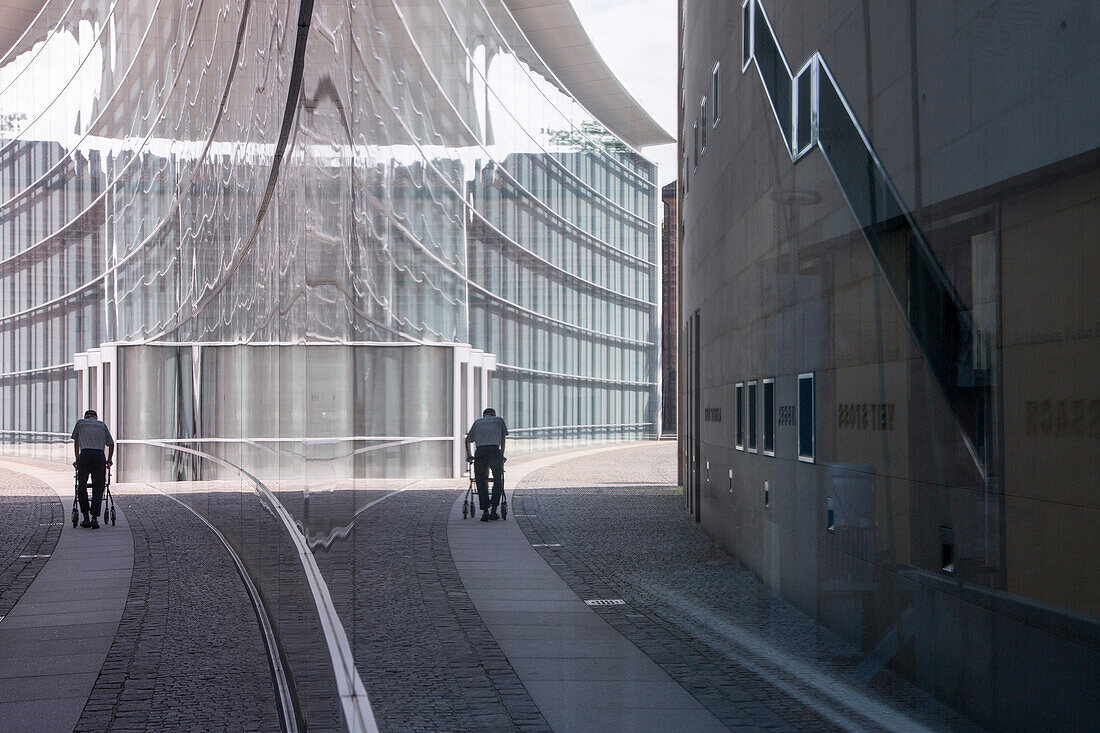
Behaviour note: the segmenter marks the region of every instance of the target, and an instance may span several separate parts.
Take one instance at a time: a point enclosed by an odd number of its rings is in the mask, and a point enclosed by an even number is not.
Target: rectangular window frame
[[[763,430],[762,439],[762,453],[767,456],[775,456],[775,378],[768,378],[763,380],[762,403],[763,414],[762,419]]]
[[[792,128],[791,132],[792,150],[792,159],[796,161],[811,151],[817,143],[819,124],[819,54],[815,53],[796,73],[792,87]],[[809,110],[801,109],[804,101],[808,104]]]
[[[736,417],[735,432],[735,449],[741,451],[745,451],[745,432],[744,409],[744,383],[740,382],[735,385],[735,398],[736,402],[735,413]]]
[[[747,445],[747,452],[755,454],[759,452],[758,429],[758,406],[757,401],[758,383],[755,379],[747,383],[747,407],[746,411],[748,416]]]
[[[707,134],[707,121],[708,117],[707,108],[707,96],[703,95],[700,100],[700,114],[699,118],[701,122],[700,131],[700,155],[705,155],[707,148],[708,139]]]
[[[744,75],[753,59],[754,36],[753,0],[743,0],[742,5],[742,61],[741,70]]]
[[[694,120],[692,125],[693,133],[693,150],[694,154],[693,163],[693,172],[697,170],[699,157],[699,127],[698,120]]]
[[[798,461],[810,463],[816,463],[816,388],[814,372],[798,374],[797,407],[797,421],[796,434]],[[809,452],[805,451],[802,436],[802,424],[805,417],[802,385],[804,381],[810,381],[810,402],[809,407],[810,433]]]
[[[718,127],[721,117],[721,109],[720,102],[721,98],[720,89],[720,62],[716,62],[712,71],[712,80],[711,103],[713,111],[713,117],[712,130]]]

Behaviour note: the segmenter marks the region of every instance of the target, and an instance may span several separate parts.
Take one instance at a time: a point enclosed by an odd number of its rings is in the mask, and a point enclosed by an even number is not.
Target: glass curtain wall
[[[110,366],[118,415],[141,415],[142,441],[126,444],[128,425],[115,425],[122,463],[129,451],[157,479],[140,490],[167,492],[212,521],[239,554],[278,633],[273,665],[283,664],[296,694],[288,710],[311,727],[333,728],[364,713],[353,705],[358,675],[339,658],[361,659],[356,642],[356,558],[369,537],[355,534],[357,512],[404,480],[412,467],[408,445],[449,427],[432,420],[433,400],[455,400],[456,366],[435,345],[469,345],[498,356],[488,398],[514,429],[509,450],[655,434],[658,410],[656,168],[584,110],[539,57],[501,0],[304,0],[300,3],[48,0],[32,27],[0,52],[0,432],[5,453],[25,452],[33,443],[60,459],[80,406],[103,400],[101,382],[78,380],[73,357],[106,344],[130,344]],[[409,398],[402,384],[444,384],[444,389]]]

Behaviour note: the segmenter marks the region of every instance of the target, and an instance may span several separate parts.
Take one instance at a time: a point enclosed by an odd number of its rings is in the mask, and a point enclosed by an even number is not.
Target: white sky
[[[677,13],[677,0],[571,0],[587,31],[607,63],[631,93],[670,134],[676,135]],[[676,178],[676,145],[670,144],[643,149],[643,153],[659,164],[658,180],[661,186]]]

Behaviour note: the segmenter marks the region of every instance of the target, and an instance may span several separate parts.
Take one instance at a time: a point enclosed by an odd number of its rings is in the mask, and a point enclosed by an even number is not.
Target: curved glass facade
[[[276,635],[271,660],[294,693],[283,701],[302,727],[366,729],[371,713],[356,667],[369,663],[356,596],[365,590],[356,567],[372,540],[355,526],[361,510],[417,477],[454,475],[461,470],[461,435],[482,406],[492,404],[510,424],[509,451],[655,435],[658,406],[658,243],[656,168],[585,110],[555,77],[502,0],[222,2],[48,0],[31,27],[0,58],[0,436],[4,451],[68,455],[71,424],[85,406],[96,406],[120,442],[118,474],[175,497],[217,526],[238,555]]]
[[[366,343],[468,344],[498,357],[490,399],[530,445],[567,438],[612,439],[654,434],[657,405],[657,245],[655,167],[583,110],[545,66],[501,0],[430,4],[305,2],[300,8],[237,3],[150,2],[124,8],[108,0],[67,4],[52,0],[0,62],[0,427],[11,442],[66,432],[84,396],[72,367],[74,355],[110,342],[239,344]],[[250,384],[274,407],[269,383],[257,378]],[[308,364],[300,382],[282,385],[292,391],[312,380]],[[124,394],[127,374],[115,375]]]

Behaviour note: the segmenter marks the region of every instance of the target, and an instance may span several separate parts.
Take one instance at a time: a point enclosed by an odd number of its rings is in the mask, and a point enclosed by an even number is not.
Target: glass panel
[[[774,401],[775,389],[774,381],[765,381],[763,384],[763,451],[769,454],[773,454],[775,449],[774,436],[775,438],[775,403]]]
[[[798,455],[800,459],[813,461],[815,455],[815,401],[814,379],[812,375],[799,376],[798,385]]]
[[[751,34],[752,28],[751,22],[752,6],[752,0],[747,0],[742,8],[742,53],[743,51],[742,66],[743,70],[749,64],[752,54]]]
[[[792,93],[792,80],[781,52],[777,45],[766,21],[757,24],[754,30],[755,60],[780,128],[786,147],[790,149]],[[763,17],[762,8],[757,8],[756,13]]]
[[[747,446],[749,451],[754,452],[757,450],[757,423],[758,419],[757,388],[757,382],[748,383],[747,407],[748,429],[748,439]]]
[[[737,384],[735,390],[736,410],[736,448],[740,449],[744,449],[745,439],[744,400],[744,388],[743,384]]]
[[[811,144],[812,116],[812,84],[813,68],[812,64],[805,67],[802,72],[796,79],[798,100],[796,126],[796,143],[799,153]]]

